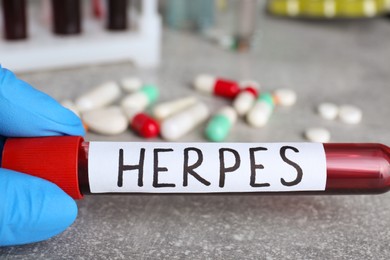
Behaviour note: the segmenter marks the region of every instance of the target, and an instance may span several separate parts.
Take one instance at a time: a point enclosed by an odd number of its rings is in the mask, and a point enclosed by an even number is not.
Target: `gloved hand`
[[[45,240],[60,233],[73,223],[77,215],[77,206],[74,200],[54,184],[42,179],[17,172],[0,168],[0,246],[25,244]],[[66,135],[84,135],[84,130],[80,119],[71,111],[63,107],[49,96],[35,89],[25,82],[15,77],[14,73],[0,67],[0,151],[2,151],[5,139],[9,137],[24,137]]]

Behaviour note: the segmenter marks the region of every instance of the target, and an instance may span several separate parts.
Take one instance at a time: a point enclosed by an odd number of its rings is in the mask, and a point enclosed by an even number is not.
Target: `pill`
[[[281,106],[291,106],[295,104],[297,99],[297,96],[294,90],[290,89],[284,89],[286,88],[282,89],[278,89],[273,92],[273,96],[275,104]]]
[[[327,102],[326,102],[318,105],[317,110],[320,116],[324,119],[330,120],[334,120],[338,116],[339,110],[338,106],[335,104]]]
[[[118,84],[112,81],[108,82],[102,84],[81,96],[75,100],[75,104],[79,112],[83,112],[85,111],[103,107],[108,105],[115,101],[121,94],[121,90]]]
[[[207,125],[205,129],[205,134],[207,138],[211,141],[214,141],[219,142],[225,140],[225,139],[228,135],[231,129],[235,123],[237,119],[237,113],[235,109],[233,107],[229,106],[225,106],[216,113],[210,120]]]
[[[67,99],[62,101],[61,100],[61,105],[66,108],[70,110],[75,114],[80,117],[80,113],[77,108],[76,106],[71,100]]]
[[[124,108],[128,107],[137,108],[143,110],[147,107],[154,103],[157,99],[159,95],[159,92],[157,87],[153,85],[145,85],[138,91],[133,93],[126,96],[121,102],[121,106]]]
[[[219,78],[214,77],[210,75],[203,74],[197,76],[194,81],[194,88],[203,93],[209,94],[213,94],[217,96],[220,96],[232,99],[240,92],[240,87],[238,83],[237,82],[225,79]]]
[[[163,121],[161,125],[161,135],[164,139],[171,140],[175,140],[183,136],[205,121],[206,121],[209,116],[209,108],[203,103],[199,102],[179,112]]]
[[[339,107],[339,119],[343,122],[349,124],[359,124],[362,119],[362,112],[358,107],[350,105],[343,105]]]
[[[305,136],[309,141],[316,142],[324,143],[329,142],[330,138],[330,133],[327,129],[320,127],[311,127],[305,130]]]
[[[163,120],[176,113],[196,103],[197,99],[196,98],[192,96],[187,96],[189,97],[180,98],[172,101],[168,101],[163,103],[157,104],[153,109],[153,116],[158,120]]]
[[[233,106],[239,116],[242,116],[247,114],[248,112],[252,107],[255,102],[257,97],[258,97],[258,90],[253,87],[247,87],[240,91],[240,92],[234,100],[233,102]]]
[[[143,83],[140,78],[134,77],[126,77],[128,78],[123,78],[120,82],[121,87],[122,85],[123,90],[129,93],[131,93],[137,91],[142,87]]]
[[[268,122],[271,115],[273,111],[274,107],[273,99],[271,94],[267,92],[265,92],[260,95],[253,106],[249,111],[246,118],[248,123],[252,126],[255,127],[261,127],[265,126]]]
[[[128,121],[125,115],[122,111],[119,106],[109,106],[111,107],[100,108],[92,110],[87,111],[81,114],[83,120],[90,130],[99,134],[108,135],[114,135],[119,134],[123,132],[127,129],[128,125]]]
[[[152,138],[158,136],[160,131],[159,123],[154,119],[150,116],[148,114],[144,113],[139,109],[134,108],[130,107],[126,107],[125,109],[124,107],[124,112],[130,124],[131,129],[141,136],[145,138]]]

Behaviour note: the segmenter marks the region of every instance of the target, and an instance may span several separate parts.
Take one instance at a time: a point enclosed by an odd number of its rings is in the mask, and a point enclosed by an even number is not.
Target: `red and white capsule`
[[[220,78],[217,78],[213,76],[204,74],[201,74],[196,77],[194,81],[194,87],[199,91],[204,93],[211,94],[218,96],[220,96],[232,99],[235,98],[240,91],[240,87],[238,83],[234,81],[229,80]]]
[[[123,108],[124,112],[130,123],[130,125],[131,129],[141,136],[145,138],[151,138],[156,137],[159,135],[160,131],[160,127],[158,122],[153,118],[147,114],[142,112],[139,108],[127,107]]]

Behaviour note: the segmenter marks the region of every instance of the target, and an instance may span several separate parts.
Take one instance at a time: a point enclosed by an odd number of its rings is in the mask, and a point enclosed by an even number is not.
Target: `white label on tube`
[[[318,191],[325,190],[326,182],[326,160],[323,145],[319,143],[167,143],[137,142],[91,142],[89,148],[89,168],[88,172],[90,189],[92,193],[118,193],[122,192],[137,193],[214,193],[237,192],[279,192],[302,191]]]

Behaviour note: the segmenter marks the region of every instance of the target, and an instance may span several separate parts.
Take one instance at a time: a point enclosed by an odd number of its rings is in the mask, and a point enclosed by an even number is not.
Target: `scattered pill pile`
[[[155,103],[159,96],[159,92],[157,86],[144,84],[138,78],[125,78],[119,84],[114,81],[104,83],[83,94],[74,101],[68,100],[63,101],[61,104],[71,110],[81,117],[86,129],[102,135],[115,135],[123,133],[129,128],[141,136],[147,138],[158,136],[160,131],[159,126],[159,122],[149,115],[144,112],[148,107]],[[115,104],[120,99],[119,105]]]
[[[207,125],[205,131],[206,138],[211,141],[224,141],[240,116],[244,118],[249,125],[256,128],[264,127],[268,122],[274,110],[276,105],[281,106],[291,106],[295,104],[296,100],[296,93],[290,89],[279,89],[273,92],[260,92],[260,85],[254,81],[244,81],[238,82],[221,78],[217,78],[209,75],[200,75],[195,78],[193,85],[195,89],[201,92],[227,98],[232,100],[232,105],[223,107],[212,116]]]
[[[358,107],[351,105],[345,104],[347,105],[340,105],[340,106],[330,102],[322,102],[317,107],[317,111],[320,117],[326,120],[338,120],[343,123],[350,124],[357,124],[361,122],[362,118],[362,111]],[[330,131],[323,127],[311,127],[306,129],[304,135],[309,141],[318,142],[329,142],[331,137]]]
[[[139,78],[131,77],[123,79],[118,83],[113,80],[102,84],[83,94],[74,101],[64,100],[61,104],[79,115],[87,130],[104,135],[115,135],[123,133],[128,129],[145,138],[153,138],[159,136],[166,140],[173,141],[185,136],[199,126],[205,123],[204,135],[209,141],[220,142],[226,139],[236,123],[240,118],[252,127],[260,128],[266,125],[277,107],[287,107],[292,106],[296,103],[297,95],[292,89],[278,89],[272,92],[260,90],[260,85],[254,81],[238,81],[219,78],[209,75],[203,74],[196,76],[193,82],[194,89],[202,93],[227,99],[231,103],[222,107],[214,113],[211,113],[207,105],[199,100],[194,96],[181,97],[161,103],[157,103],[159,96],[159,90],[155,85],[145,84]],[[318,105],[317,109],[318,115],[327,120],[334,120],[338,119],[342,122],[349,124],[358,124],[362,118],[362,113],[360,109],[351,105],[338,105],[327,102]],[[330,142],[330,132],[322,127],[310,127],[303,132],[306,139],[316,142]]]
[[[101,84],[80,96],[73,101],[65,99],[61,104],[76,113],[82,120],[87,130],[104,135],[115,135],[123,133],[129,128],[138,135],[145,138],[152,138],[160,135],[163,139],[173,141],[184,136],[202,124],[205,124],[204,135],[208,140],[217,142],[224,141],[228,136],[240,116],[252,127],[262,127],[266,125],[276,105],[283,106],[292,106],[296,100],[296,93],[289,89],[280,89],[273,92],[260,92],[260,85],[254,81],[238,81],[215,77],[210,75],[203,74],[196,76],[193,82],[194,89],[201,93],[220,97],[231,101],[231,105],[227,105],[219,109],[216,113],[211,114],[209,107],[194,96],[181,97],[158,104],[159,91],[156,86],[143,83],[138,77],[128,77],[117,82],[111,81]]]

